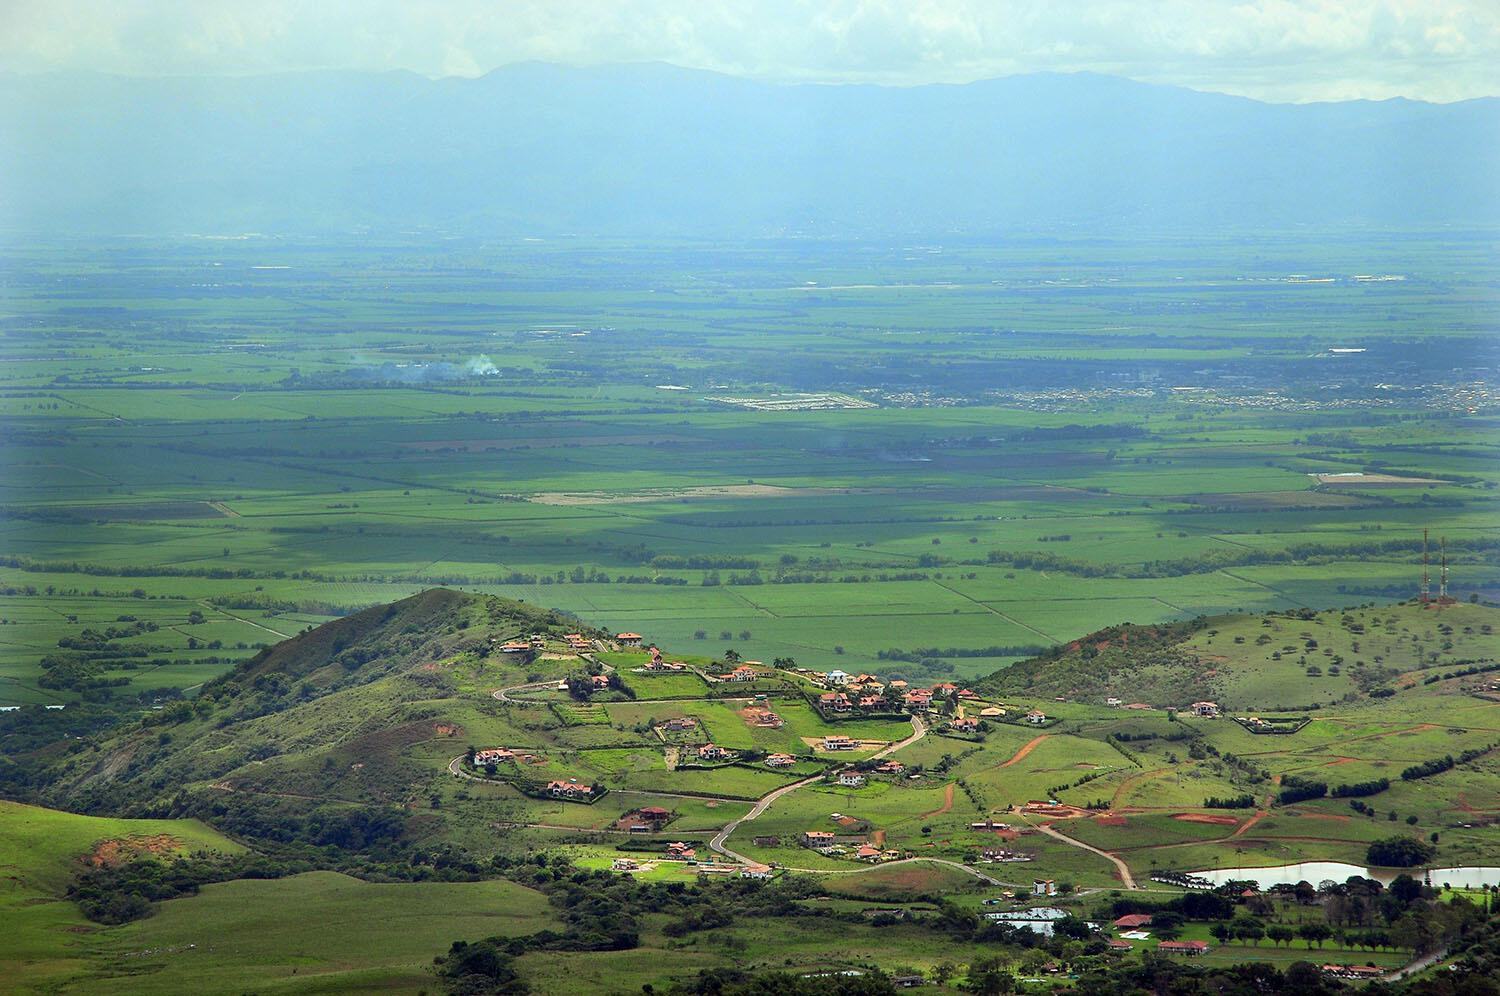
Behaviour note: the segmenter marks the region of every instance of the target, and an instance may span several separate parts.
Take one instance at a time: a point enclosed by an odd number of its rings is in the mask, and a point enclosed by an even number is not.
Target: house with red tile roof
[[[888,774],[900,774],[906,770],[905,766],[901,762],[893,760],[889,760],[878,766],[875,770],[877,773]]]
[[[979,723],[978,719],[968,718],[960,718],[950,721],[949,726],[953,731],[963,733],[969,733],[977,731]]]
[[[667,853],[668,857],[691,860],[696,857],[696,849],[683,842],[674,842],[669,844]]]
[[[497,764],[503,762],[513,762],[516,757],[515,752],[502,748],[476,751],[473,763],[475,767],[484,767],[490,764]]]
[[[829,751],[838,750],[852,750],[856,749],[860,746],[860,742],[843,735],[826,735],[824,738],[824,749]]]
[[[830,831],[805,831],[801,836],[801,842],[805,847],[816,848],[831,845],[834,841],[835,835]]]
[[[1151,914],[1138,914],[1123,915],[1114,921],[1112,925],[1115,929],[1128,930],[1150,925],[1153,919]]]
[[[639,646],[644,638],[639,634],[626,632],[618,634],[616,638],[617,642],[624,646]]]
[[[839,712],[849,711],[850,705],[848,697],[842,692],[824,693],[819,696],[819,707]]]
[[[765,759],[765,764],[770,767],[777,768],[792,767],[796,762],[795,757],[791,755],[782,753],[774,753]]]
[[[566,780],[553,780],[548,783],[547,790],[552,796],[569,799],[581,798],[590,796],[594,791],[592,786],[579,783],[575,778]]]
[[[721,760],[730,757],[731,752],[723,748],[712,743],[709,743],[702,746],[698,749],[698,755],[700,760],[710,761],[715,760]]]

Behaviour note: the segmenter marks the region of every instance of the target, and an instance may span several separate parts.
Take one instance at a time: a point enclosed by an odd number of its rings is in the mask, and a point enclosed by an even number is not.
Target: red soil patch
[[[451,737],[462,735],[463,729],[458,726],[444,723],[440,723],[435,726],[436,732],[440,735]]]
[[[125,838],[109,839],[99,842],[91,853],[82,860],[96,868],[114,867],[142,854],[150,854],[160,856],[170,854],[181,849],[183,840],[170,834],[134,835]]]
[[[1238,826],[1240,821],[1234,817],[1225,815],[1214,815],[1198,813],[1178,813],[1170,815],[1173,819],[1187,822],[1225,826]]]
[[[1309,818],[1329,820],[1344,823],[1348,823],[1351,818],[1340,815],[1308,812],[1304,812],[1299,815]]]
[[[926,819],[933,816],[945,814],[951,810],[953,805],[955,784],[950,783],[945,787],[944,798],[944,804],[938,809],[922,814],[918,819]]]
[[[880,829],[873,832],[871,837],[871,841],[874,846],[884,848],[886,837],[886,829]]]
[[[1129,825],[1128,819],[1124,816],[1112,815],[1104,815],[1096,818],[1095,822],[1102,826],[1123,827]]]

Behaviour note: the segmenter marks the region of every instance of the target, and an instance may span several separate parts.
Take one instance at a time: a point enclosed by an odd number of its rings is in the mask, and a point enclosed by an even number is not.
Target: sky
[[[658,61],[772,82],[916,84],[965,82],[1020,73],[1090,71],[1280,102],[1406,97],[1441,102],[1500,94],[1500,0],[92,0],[0,0],[0,71],[86,70],[129,75],[236,75],[322,69],[407,70],[431,77],[478,76],[511,62],[536,61],[581,65]]]

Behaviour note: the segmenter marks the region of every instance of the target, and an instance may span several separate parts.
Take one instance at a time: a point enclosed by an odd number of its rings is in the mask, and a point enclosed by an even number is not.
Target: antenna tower
[[[1422,573],[1420,593],[1420,600],[1424,605],[1431,601],[1428,544],[1428,530],[1424,529],[1423,534]]]

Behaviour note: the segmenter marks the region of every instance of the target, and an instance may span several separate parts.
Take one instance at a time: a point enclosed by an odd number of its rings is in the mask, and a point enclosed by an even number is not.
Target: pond
[[[1342,882],[1355,875],[1371,878],[1387,884],[1404,871],[1421,880],[1427,874],[1434,885],[1440,886],[1446,883],[1456,887],[1474,887],[1500,884],[1500,866],[1477,866],[1452,868],[1412,869],[1371,868],[1343,862],[1325,861],[1312,861],[1276,866],[1204,870],[1190,873],[1219,885],[1229,880],[1251,880],[1262,890],[1281,883],[1294,884],[1300,881],[1308,881],[1315,886],[1323,880]]]

